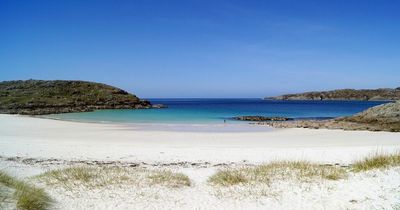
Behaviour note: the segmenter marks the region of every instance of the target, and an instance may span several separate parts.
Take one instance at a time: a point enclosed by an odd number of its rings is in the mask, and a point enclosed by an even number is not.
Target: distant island
[[[264,99],[275,100],[354,100],[377,101],[384,101],[388,100],[389,101],[400,100],[400,87],[396,88],[392,88],[370,89],[362,89],[358,90],[354,89],[342,89],[327,91],[323,91],[319,92],[315,91],[295,94],[288,94],[279,96],[271,97],[267,97]]]
[[[155,107],[148,101],[142,100],[136,96],[118,88],[104,84],[92,82],[82,81],[54,80],[18,80],[16,81],[8,81],[0,82],[0,113],[11,114],[38,115],[61,113],[94,111],[100,109],[142,109]],[[158,104],[156,108],[162,108]]]

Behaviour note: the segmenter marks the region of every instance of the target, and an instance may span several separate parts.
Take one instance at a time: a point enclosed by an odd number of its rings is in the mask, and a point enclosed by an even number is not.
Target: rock
[[[240,116],[236,117],[233,117],[234,120],[249,121],[283,121],[292,120],[292,118],[280,117],[273,117],[257,116]]]
[[[151,108],[159,108],[157,109],[162,108],[166,108],[169,106],[162,104],[155,104],[151,106],[153,107]]]
[[[354,130],[386,131],[395,132],[400,132],[400,101],[398,101],[393,103],[389,103],[373,107],[355,115],[347,117],[343,117],[330,120],[298,120],[287,122],[263,122],[257,123],[279,128],[311,128],[315,129],[322,128],[331,129]]]
[[[393,103],[389,103],[373,107],[366,110],[353,116],[341,118],[340,120],[343,121],[357,123],[367,124],[371,125],[375,127],[382,128],[391,129],[395,131],[400,131],[400,101],[398,101]]]

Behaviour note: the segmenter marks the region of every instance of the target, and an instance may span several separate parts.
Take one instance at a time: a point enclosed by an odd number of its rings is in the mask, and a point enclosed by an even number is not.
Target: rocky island
[[[136,96],[118,88],[104,84],[84,81],[44,80],[19,80],[17,81],[8,81],[0,82],[0,113],[7,114],[41,115],[50,114],[76,112],[86,112],[101,109],[137,109],[154,108],[148,100],[142,100]],[[155,108],[162,108],[162,105],[157,105]]]
[[[267,97],[264,99],[275,100],[356,100],[379,101],[391,101],[400,100],[400,87],[396,88],[392,88],[370,89],[362,89],[358,90],[354,89],[344,89],[316,92],[318,91],[293,94],[288,94],[279,96],[271,97]]]

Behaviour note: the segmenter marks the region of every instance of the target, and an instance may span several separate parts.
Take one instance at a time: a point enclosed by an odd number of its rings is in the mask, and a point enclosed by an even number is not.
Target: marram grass
[[[184,186],[191,186],[191,182],[188,176],[184,174],[180,173],[176,173],[169,171],[165,170],[162,170],[158,171],[151,172],[148,176],[152,184],[155,184],[167,186],[176,188]]]
[[[29,184],[15,178],[9,175],[4,172],[0,171],[0,185],[13,189],[13,193],[12,198],[16,201],[16,205],[17,209],[26,210],[44,210],[49,208],[52,204],[52,200],[50,197],[43,189],[35,187]],[[4,195],[0,197],[5,197]]]
[[[49,185],[61,185],[72,190],[76,186],[82,186],[92,188],[109,186],[110,185],[124,185],[147,186],[156,184],[176,188],[191,185],[191,181],[186,175],[179,173],[175,173],[168,170],[148,170],[132,168],[116,167],[105,167],[83,166],[76,166],[67,168],[52,170],[44,173],[38,176],[38,179],[43,181]]]
[[[273,181],[278,180],[295,179],[301,181],[312,181],[316,179],[335,180],[346,178],[349,171],[359,172],[376,169],[386,168],[394,166],[400,166],[400,152],[392,154],[383,154],[377,153],[357,162],[353,163],[347,170],[338,166],[328,165],[320,165],[304,161],[279,161],[252,167],[247,167],[236,169],[224,169],[219,171],[209,178],[208,182],[213,185],[226,186],[230,186],[247,183],[252,184],[262,183],[267,184],[271,183]]]
[[[305,161],[281,161],[277,162],[274,162],[253,167],[248,167],[237,169],[229,169],[221,170],[209,178],[208,182],[214,185],[227,186],[240,184],[251,183],[255,184],[260,183],[268,184],[274,180],[295,179],[301,181],[311,181],[315,179],[319,179],[336,180],[344,178],[347,176],[346,170],[336,166],[327,166],[315,164]]]
[[[352,169],[356,172],[371,170],[375,169],[386,168],[392,166],[400,166],[400,152],[393,154],[375,154],[356,162],[352,165]]]

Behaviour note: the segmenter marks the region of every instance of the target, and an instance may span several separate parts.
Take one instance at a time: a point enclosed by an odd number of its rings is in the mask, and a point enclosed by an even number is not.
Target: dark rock
[[[233,117],[234,120],[249,121],[284,121],[293,120],[292,118],[280,117],[273,117],[257,116],[240,116],[236,117]]]
[[[152,108],[167,108],[167,105],[161,104],[156,104],[152,105]]]

